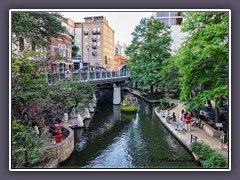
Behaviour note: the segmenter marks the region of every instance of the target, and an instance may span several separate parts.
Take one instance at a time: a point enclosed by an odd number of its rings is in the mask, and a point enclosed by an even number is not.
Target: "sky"
[[[145,17],[150,17],[152,14],[152,12],[89,12],[85,11],[87,12],[61,12],[61,13],[65,18],[69,18],[73,20],[75,22],[84,22],[84,17],[93,16],[103,16],[108,20],[109,24],[110,27],[114,30],[115,34],[115,43],[119,40],[120,44],[124,43],[127,45],[131,44],[132,37],[131,33],[133,32],[135,27],[139,24],[140,20]]]

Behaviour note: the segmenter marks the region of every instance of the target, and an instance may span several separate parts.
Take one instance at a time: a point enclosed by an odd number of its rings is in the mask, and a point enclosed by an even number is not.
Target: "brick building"
[[[59,73],[64,73],[66,69],[68,70],[72,70],[72,56],[71,52],[72,44],[72,37],[68,34],[70,33],[64,33],[66,34],[62,34],[61,37],[57,38],[52,38],[51,41],[51,48],[49,53],[51,58],[50,60],[50,64],[51,64],[48,69],[53,72]]]

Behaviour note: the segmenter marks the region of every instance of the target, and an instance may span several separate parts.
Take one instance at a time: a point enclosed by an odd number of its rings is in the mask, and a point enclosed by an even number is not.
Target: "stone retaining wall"
[[[220,137],[221,133],[221,131],[218,131],[213,128],[205,122],[202,121],[201,124],[201,126],[205,132],[207,132],[210,136],[215,137]]]
[[[69,132],[69,133],[66,139],[64,139],[61,143],[57,143],[57,144],[45,147],[45,149],[49,152],[47,156],[50,158],[57,159],[58,159],[58,164],[64,161],[70,156],[74,149],[74,133],[72,129],[63,126],[64,129]]]

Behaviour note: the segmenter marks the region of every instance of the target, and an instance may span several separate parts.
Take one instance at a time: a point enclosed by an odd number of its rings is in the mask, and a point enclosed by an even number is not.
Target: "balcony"
[[[95,37],[93,37],[92,40],[94,42],[96,42],[97,38]]]
[[[98,31],[94,30],[93,29],[92,34],[96,34],[97,32]]]
[[[92,45],[92,48],[95,49],[96,49],[97,46],[96,45]]]
[[[84,35],[88,35],[88,31],[84,30]]]
[[[100,34],[101,32],[101,30],[97,30],[97,34]]]
[[[95,56],[97,55],[97,52],[92,52],[92,55]]]

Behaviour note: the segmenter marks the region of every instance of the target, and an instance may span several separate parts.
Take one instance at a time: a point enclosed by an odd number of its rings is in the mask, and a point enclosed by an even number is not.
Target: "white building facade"
[[[176,53],[187,35],[187,33],[181,32],[181,25],[182,19],[181,12],[171,12],[163,11],[165,12],[159,11],[161,12],[153,12],[153,16],[154,18],[159,20],[165,24],[166,26],[170,26],[171,32],[171,37],[173,41],[172,40],[171,48],[172,54],[174,54]]]

